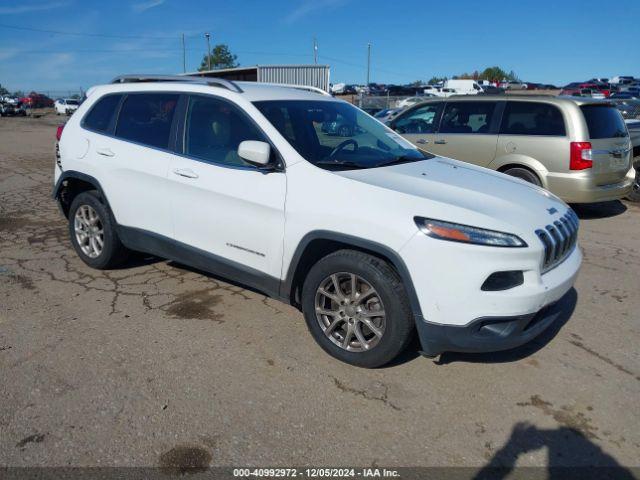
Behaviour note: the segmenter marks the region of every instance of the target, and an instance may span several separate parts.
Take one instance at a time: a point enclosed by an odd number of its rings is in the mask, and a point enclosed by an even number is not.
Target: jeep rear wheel
[[[374,368],[388,363],[404,350],[409,342],[413,331],[412,315],[405,290],[396,272],[383,260],[361,252],[349,250],[342,250],[326,256],[312,267],[304,283],[302,294],[302,308],[308,327],[318,344],[331,355],[347,363],[368,368]]]
[[[78,194],[72,201],[69,212],[69,231],[72,243],[79,257],[88,265],[97,269],[105,269],[112,268],[121,264],[128,258],[129,251],[123,246],[118,237],[115,228],[115,222],[108,207],[102,203],[99,194],[95,191],[88,191]]]

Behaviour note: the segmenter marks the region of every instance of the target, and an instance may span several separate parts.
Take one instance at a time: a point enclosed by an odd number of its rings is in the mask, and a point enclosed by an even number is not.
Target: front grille
[[[544,256],[542,266],[543,273],[550,270],[562,262],[573,250],[576,244],[578,235],[579,221],[577,216],[573,210],[569,209],[566,214],[559,219],[548,225],[543,229],[539,229],[535,232],[540,239],[544,247]]]

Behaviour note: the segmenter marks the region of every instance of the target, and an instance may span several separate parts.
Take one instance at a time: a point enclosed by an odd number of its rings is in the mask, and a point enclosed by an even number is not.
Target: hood
[[[564,202],[548,191],[519,179],[491,170],[466,163],[442,157],[436,157],[427,160],[386,167],[335,172],[343,177],[431,201],[417,203],[414,215],[418,215],[486,228],[493,228],[514,233],[532,234],[535,229],[545,226],[563,215],[569,207]],[[485,218],[478,218],[479,214]]]

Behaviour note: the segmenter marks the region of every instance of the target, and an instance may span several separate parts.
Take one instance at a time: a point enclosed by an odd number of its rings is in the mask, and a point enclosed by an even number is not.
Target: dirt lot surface
[[[137,465],[154,466],[196,458],[203,464],[234,466],[261,465],[443,466],[526,465],[640,465],[640,294],[640,207],[619,201],[579,209],[585,262],[574,292],[567,299],[568,315],[534,343],[511,352],[478,355],[444,354],[438,363],[418,356],[416,345],[396,364],[377,370],[363,370],[334,361],[312,341],[299,311],[256,293],[162,259],[139,259],[120,270],[100,272],[83,265],[70,246],[66,223],[51,198],[56,116],[38,118],[1,118],[0,127],[0,465]]]

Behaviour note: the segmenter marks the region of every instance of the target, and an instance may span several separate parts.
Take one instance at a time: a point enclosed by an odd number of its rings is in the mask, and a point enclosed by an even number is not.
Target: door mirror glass
[[[239,157],[248,162],[255,165],[262,166],[269,164],[271,147],[268,143],[260,141],[246,140],[239,144],[237,153]]]

